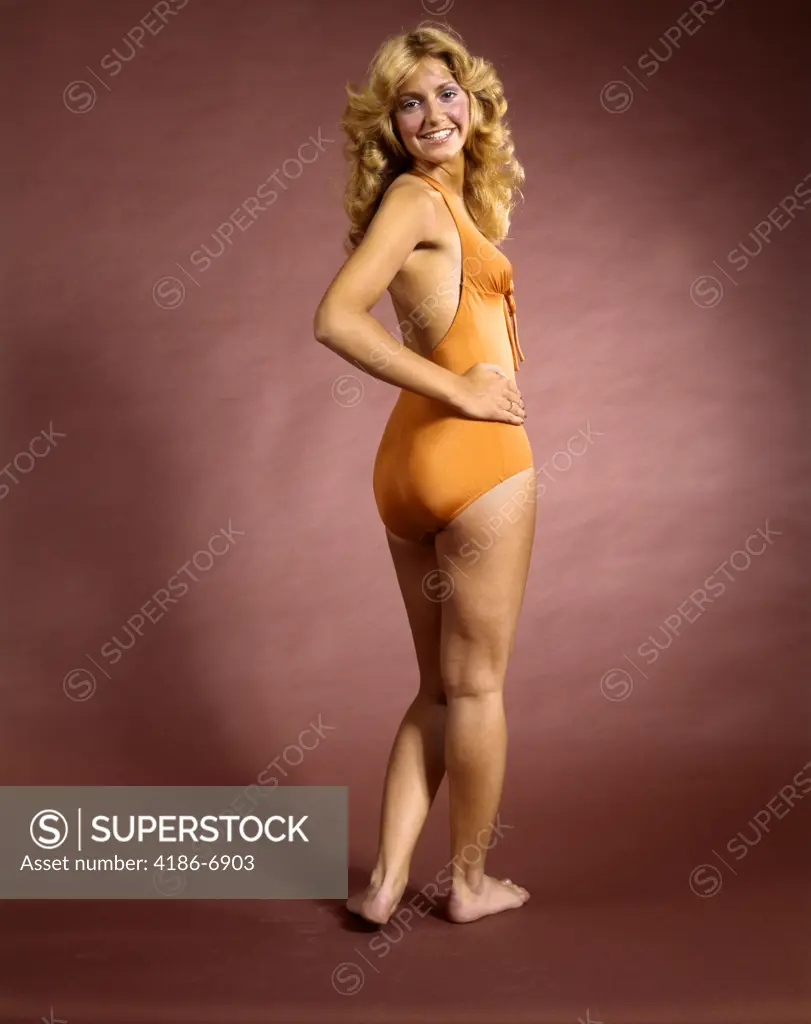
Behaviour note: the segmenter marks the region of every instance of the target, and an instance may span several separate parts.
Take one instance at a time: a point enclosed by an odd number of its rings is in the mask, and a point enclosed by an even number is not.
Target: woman
[[[372,63],[364,90],[347,89],[349,101],[343,120],[351,171],[345,205],[351,221],[349,256],[319,304],[314,323],[315,337],[336,353],[401,390],[378,449],[373,485],[414,641],[420,676],[419,690],[402,721],[391,752],[385,783],[377,860],[367,888],[347,901],[348,909],[377,924],[387,923],[405,889],[412,852],[446,770],[449,775],[451,872],[447,917],[461,923],[522,905],[530,896],[521,886],[485,875],[484,865],[502,789],[507,752],[503,687],[528,573],[535,522],[535,474],[515,372],[523,356],[517,339],[511,265],[495,245],[506,236],[514,189],[524,178],[502,117],[506,108],[501,84],[490,63],[472,56],[451,32],[425,26],[385,41]],[[405,339],[399,344],[368,312],[388,289]]]

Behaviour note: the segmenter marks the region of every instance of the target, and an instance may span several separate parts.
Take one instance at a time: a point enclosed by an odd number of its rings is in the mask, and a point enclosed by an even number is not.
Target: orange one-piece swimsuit
[[[385,526],[398,537],[423,543],[448,524],[471,503],[503,481],[534,465],[529,439],[522,425],[465,418],[443,402],[407,390],[401,390],[384,430],[374,464],[373,489],[378,511]],[[519,345],[511,263],[500,251],[457,212],[462,199],[420,171],[412,170],[443,195],[460,237],[462,261],[461,295],[451,327],[429,356],[433,362],[461,375],[478,362],[495,363],[507,372],[509,364],[517,371],[524,356]]]

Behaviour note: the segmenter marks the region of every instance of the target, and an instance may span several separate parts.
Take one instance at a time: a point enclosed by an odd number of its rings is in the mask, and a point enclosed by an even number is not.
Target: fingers
[[[516,383],[508,378],[505,381],[505,391],[506,397],[512,401],[519,403],[523,406],[523,400]]]
[[[524,424],[526,418],[525,414],[517,412],[513,409],[512,411],[508,409],[499,409],[496,414],[491,418],[497,421],[519,426]]]
[[[514,383],[510,380],[511,387],[505,389],[506,392],[504,396],[507,402],[507,409],[515,418],[513,422],[523,423],[526,418],[526,412],[523,399]]]
[[[496,364],[486,363],[479,363],[466,372],[475,374],[478,369],[484,370],[486,376],[490,376],[490,380],[485,387],[495,399],[497,411],[495,416],[489,417],[513,425],[522,425],[526,419],[526,413],[524,401],[514,380],[509,377],[503,369]]]
[[[500,407],[504,409],[504,421],[515,425],[519,425],[523,424],[526,418],[526,413],[524,407],[523,400],[510,400],[508,396],[501,399],[505,404]]]

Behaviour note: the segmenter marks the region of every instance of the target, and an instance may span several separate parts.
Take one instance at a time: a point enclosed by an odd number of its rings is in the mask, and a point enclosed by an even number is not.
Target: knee
[[[443,677],[444,692],[447,699],[476,697],[481,698],[502,693],[508,654],[506,650],[502,656],[494,656],[493,652],[488,652],[486,656],[471,657],[447,667]]]
[[[418,693],[418,697],[426,702],[443,705],[447,705],[447,697],[441,674],[437,673],[428,675],[424,674],[421,677]]]

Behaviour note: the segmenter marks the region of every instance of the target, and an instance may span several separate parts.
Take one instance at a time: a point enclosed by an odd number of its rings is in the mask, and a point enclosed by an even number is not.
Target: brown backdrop
[[[358,373],[312,340],[312,312],[343,257],[341,115],[346,80],[358,81],[381,39],[440,14],[500,70],[526,184],[505,251],[513,262],[524,363],[520,377],[542,487],[533,567],[508,684],[510,756],[502,819],[512,827],[490,862],[534,893],[523,912],[458,930],[433,915],[388,932],[386,954],[344,922],[338,903],[4,903],[0,917],[2,1020],[174,1020],[795,1022],[808,1019],[809,681],[808,246],[811,159],[804,5],[799,2],[498,4],[469,0],[386,3],[165,2],[2,3],[6,95],[2,526],[5,623],[0,773],[2,784],[333,784],[350,786],[352,886],[372,865],[382,776],[393,732],[417,682],[410,637],[371,490],[371,463],[395,390]],[[448,858],[445,787],[414,861],[414,890],[431,880]],[[231,531],[212,565],[199,555],[215,532]],[[316,724],[320,742],[300,757],[301,731]],[[164,589],[178,599],[156,613]]]

